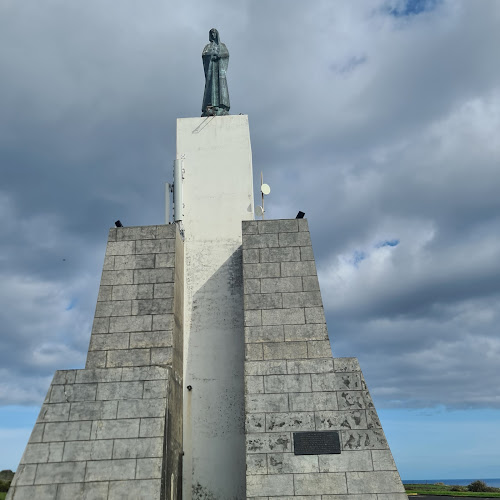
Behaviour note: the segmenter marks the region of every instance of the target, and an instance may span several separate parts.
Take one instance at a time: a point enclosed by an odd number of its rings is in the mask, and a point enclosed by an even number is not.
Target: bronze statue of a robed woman
[[[202,108],[202,116],[214,116],[227,115],[230,108],[229,96],[226,75],[229,57],[229,53],[225,44],[220,42],[218,30],[213,27],[209,32],[209,43],[205,47],[202,53],[202,57],[205,76],[205,87]]]

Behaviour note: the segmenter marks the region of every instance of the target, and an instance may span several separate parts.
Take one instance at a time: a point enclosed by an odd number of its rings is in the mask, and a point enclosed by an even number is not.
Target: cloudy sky
[[[500,1],[376,0],[353,2],[346,0],[209,0],[119,0],[0,0],[0,445],[0,469],[16,468],[54,371],[84,366],[108,231],[118,217],[126,226],[164,223],[164,182],[170,180],[175,150],[175,119],[200,115],[204,81],[200,54],[211,27],[217,27],[230,52],[228,79],[233,114],[249,114],[256,186],[261,169],[273,191],[266,201],[268,218],[293,218],[300,208],[309,220],[334,356],[358,356],[377,406],[403,479],[500,477],[500,332],[500,68],[497,51],[500,44]]]

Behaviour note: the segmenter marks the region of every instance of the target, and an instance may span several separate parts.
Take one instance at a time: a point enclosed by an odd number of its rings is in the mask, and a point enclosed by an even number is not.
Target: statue
[[[229,57],[229,53],[225,44],[220,42],[218,30],[213,27],[209,32],[209,42],[205,47],[202,53],[202,57],[205,76],[205,87],[202,108],[202,116],[214,116],[227,115],[230,108],[230,104],[226,76]]]

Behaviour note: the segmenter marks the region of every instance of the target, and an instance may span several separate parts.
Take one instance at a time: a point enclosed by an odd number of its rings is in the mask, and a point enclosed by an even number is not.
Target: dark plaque
[[[338,431],[312,431],[308,432],[297,432],[293,433],[294,447],[294,455],[309,455],[332,454],[340,454],[341,452],[339,433]]]

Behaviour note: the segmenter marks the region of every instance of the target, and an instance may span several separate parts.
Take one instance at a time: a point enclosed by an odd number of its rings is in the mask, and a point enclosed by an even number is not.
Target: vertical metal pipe
[[[174,162],[174,189],[173,193],[174,209],[174,222],[178,222],[183,220],[183,207],[182,184],[182,160],[176,159]]]

